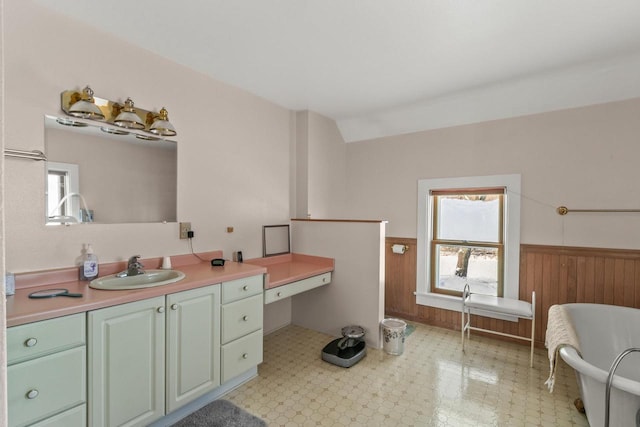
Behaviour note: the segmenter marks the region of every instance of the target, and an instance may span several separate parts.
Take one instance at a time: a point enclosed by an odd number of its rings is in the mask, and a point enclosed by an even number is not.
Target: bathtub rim
[[[574,347],[569,346],[565,346],[560,348],[559,352],[562,358],[567,364],[578,372],[606,385],[608,374],[608,370],[606,371],[587,362],[582,358]],[[635,395],[640,396],[640,382],[617,375],[613,376],[612,386],[618,389]],[[619,353],[625,350],[623,348]]]

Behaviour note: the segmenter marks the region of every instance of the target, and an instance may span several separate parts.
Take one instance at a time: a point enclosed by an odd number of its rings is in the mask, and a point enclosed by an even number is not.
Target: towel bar
[[[47,161],[46,155],[42,151],[36,150],[30,151],[14,149],[4,148],[4,155],[7,157],[11,157],[29,159],[37,161]]]

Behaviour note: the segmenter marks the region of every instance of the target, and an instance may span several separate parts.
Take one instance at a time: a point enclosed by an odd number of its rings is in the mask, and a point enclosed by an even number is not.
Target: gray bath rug
[[[184,418],[172,426],[175,427],[266,427],[268,424],[259,418],[252,415],[228,401],[224,400],[216,400]]]

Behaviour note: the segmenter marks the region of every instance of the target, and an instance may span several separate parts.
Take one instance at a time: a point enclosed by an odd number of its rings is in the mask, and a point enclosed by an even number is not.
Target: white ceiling
[[[293,110],[312,110],[336,120],[346,142],[631,98],[640,96],[640,0],[226,0],[134,0],[87,1],[83,0],[37,0],[37,2],[179,63]]]

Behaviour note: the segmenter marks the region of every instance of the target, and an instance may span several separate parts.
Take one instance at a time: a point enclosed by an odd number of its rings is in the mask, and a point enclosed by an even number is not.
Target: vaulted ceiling
[[[640,0],[227,0],[166,1],[162,0],[113,0],[106,2],[79,0],[36,0],[43,5],[155,53],[292,110],[312,110],[335,120],[347,142],[631,98],[640,96]]]

